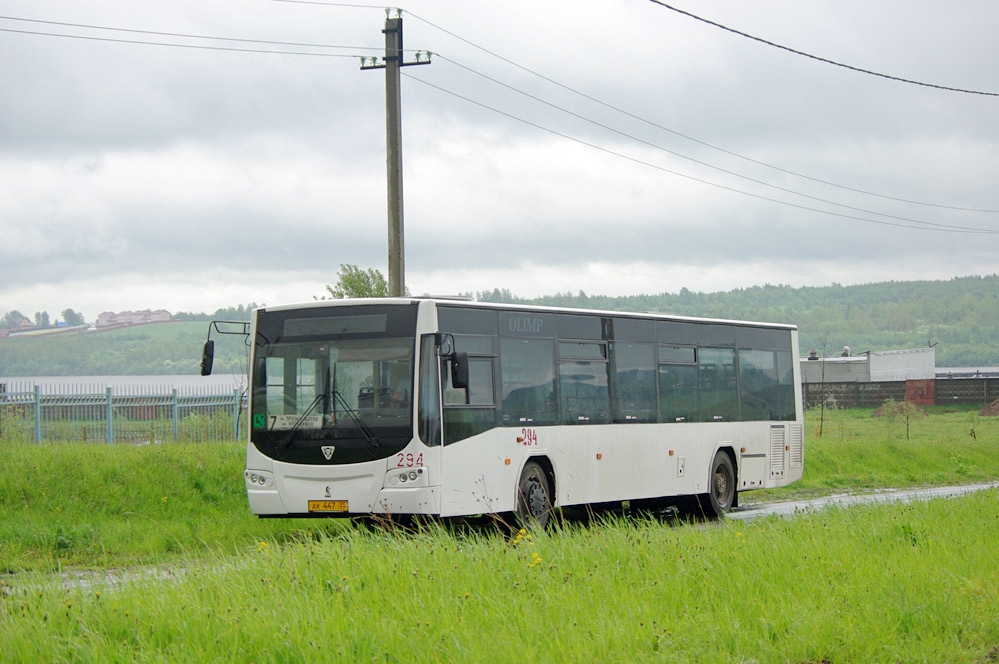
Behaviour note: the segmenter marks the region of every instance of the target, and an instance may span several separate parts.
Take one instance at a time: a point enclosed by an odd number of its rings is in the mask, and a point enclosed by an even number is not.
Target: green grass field
[[[356,661],[497,662],[531,660],[615,662],[999,662],[999,492],[993,490],[954,500],[827,510],[794,519],[679,525],[653,520],[616,518],[586,526],[574,523],[509,539],[485,530],[457,532],[432,523],[415,533],[359,526],[347,521],[257,520],[246,509],[241,473],[243,450],[239,444],[130,446],[67,444],[9,446],[0,480],[0,562],[7,573],[0,586],[0,661]],[[908,441],[903,427],[859,411],[827,412],[821,439],[809,412],[805,478],[794,488],[745,495],[752,499],[892,487],[999,480],[999,419],[936,411],[912,424]],[[85,584],[75,580],[83,568],[94,570]]]
[[[822,437],[818,437],[819,413],[813,409],[806,414],[805,470],[802,480],[788,487],[759,494],[771,499],[827,494],[835,491],[901,487],[962,484],[999,479],[999,417],[982,417],[977,414],[978,409],[930,408],[925,416],[912,418],[907,439],[904,420],[872,416],[872,411],[863,409],[826,411],[822,428]]]

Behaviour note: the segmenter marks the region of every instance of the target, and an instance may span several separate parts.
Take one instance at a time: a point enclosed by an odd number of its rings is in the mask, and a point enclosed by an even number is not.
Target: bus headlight
[[[417,467],[412,469],[392,469],[386,475],[385,487],[405,485],[411,486],[415,483],[416,486],[423,487],[428,486],[425,468],[421,467]]]
[[[273,486],[273,479],[271,473],[264,471],[248,469],[244,471],[244,478],[248,488],[267,488]]]

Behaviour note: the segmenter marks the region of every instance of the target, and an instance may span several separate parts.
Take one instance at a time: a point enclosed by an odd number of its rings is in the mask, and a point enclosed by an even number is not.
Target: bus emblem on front
[[[330,460],[335,450],[335,446],[322,446],[321,449],[324,456],[326,460]]]

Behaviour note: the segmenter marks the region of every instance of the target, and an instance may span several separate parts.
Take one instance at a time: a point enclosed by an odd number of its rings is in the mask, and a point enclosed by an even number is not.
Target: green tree
[[[68,326],[76,326],[83,325],[85,322],[84,316],[70,308],[66,308],[62,313],[62,317]]]
[[[386,279],[379,270],[372,268],[363,270],[352,264],[341,264],[336,286],[326,285],[327,293],[314,299],[334,299],[384,297],[388,297],[388,287]]]
[[[910,439],[910,430],[914,421],[926,416],[925,412],[917,406],[906,399],[902,404],[897,403],[893,397],[888,397],[883,403],[880,410],[887,419],[890,425],[894,425],[897,420],[901,419],[905,428],[906,441]]]
[[[46,328],[50,327],[50,317],[47,311],[41,312],[35,312],[35,321],[36,327],[42,328]]]

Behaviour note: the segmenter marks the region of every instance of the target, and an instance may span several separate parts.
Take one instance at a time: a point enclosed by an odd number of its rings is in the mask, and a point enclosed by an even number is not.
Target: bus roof
[[[485,309],[614,316],[644,319],[707,323],[727,324],[752,327],[762,327],[778,329],[796,330],[797,326],[793,324],[686,316],[657,312],[640,312],[559,307],[522,304],[513,304],[471,301],[457,298],[431,297],[403,297],[401,298],[369,298],[320,300],[259,307],[256,311],[275,311],[335,306],[378,305],[406,305],[424,302],[432,302],[438,305],[446,305]]]

